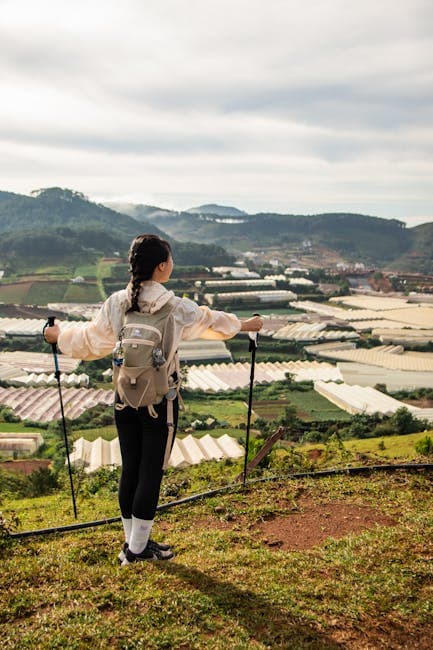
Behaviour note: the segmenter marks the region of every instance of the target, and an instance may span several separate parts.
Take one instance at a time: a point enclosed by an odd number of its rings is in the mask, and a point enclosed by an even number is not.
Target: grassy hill
[[[155,530],[156,539],[169,539],[177,555],[172,562],[120,567],[115,559],[122,540],[120,524],[80,532],[29,539],[4,546],[0,570],[2,648],[133,648],[187,650],[211,650],[283,648],[324,650],[378,648],[430,648],[433,628],[433,495],[431,475],[400,473],[393,475],[374,474],[368,478],[341,476],[320,479],[286,480],[262,483],[160,513]],[[103,498],[91,494],[79,503],[80,518],[88,519],[101,514]],[[50,497],[58,502],[45,505],[63,513],[67,500]]]

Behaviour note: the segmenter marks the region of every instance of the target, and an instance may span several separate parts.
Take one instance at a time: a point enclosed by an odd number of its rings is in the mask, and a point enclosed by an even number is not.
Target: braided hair
[[[166,262],[171,254],[171,248],[169,243],[157,235],[149,234],[143,234],[136,237],[131,244],[128,257],[129,263],[129,271],[131,275],[130,285],[131,289],[131,308],[127,311],[139,311],[138,300],[142,281],[150,280],[156,267],[162,262]]]

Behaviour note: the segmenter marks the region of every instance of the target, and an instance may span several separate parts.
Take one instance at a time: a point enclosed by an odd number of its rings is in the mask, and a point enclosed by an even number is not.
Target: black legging
[[[128,406],[121,410],[115,409],[115,420],[118,433],[122,462],[122,469],[119,487],[119,502],[121,513],[124,518],[136,517],[147,520],[153,520],[155,515],[163,472],[162,468],[163,464],[168,435],[167,418],[167,405],[165,399],[161,404],[154,406],[159,418],[152,418],[149,414],[147,407],[136,410]],[[178,416],[178,399],[173,402],[175,433]]]

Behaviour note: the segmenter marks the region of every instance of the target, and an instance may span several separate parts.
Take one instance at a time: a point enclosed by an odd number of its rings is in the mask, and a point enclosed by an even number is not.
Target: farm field
[[[96,282],[85,282],[87,283],[73,284],[69,284],[64,294],[63,299],[64,302],[78,302],[89,303],[101,301],[100,289]]]
[[[39,280],[11,283],[0,283],[0,302],[12,304],[46,305],[51,302],[97,302],[101,299],[98,287],[95,283],[77,284],[71,284],[69,280]]]
[[[302,420],[307,421],[320,421],[337,420],[343,422],[351,420],[351,415],[343,411],[333,404],[311,389],[307,391],[286,391],[287,398],[275,400],[257,400],[253,401],[253,409],[256,416],[266,419],[274,419],[283,413],[285,406],[295,406],[297,410],[297,416]]]

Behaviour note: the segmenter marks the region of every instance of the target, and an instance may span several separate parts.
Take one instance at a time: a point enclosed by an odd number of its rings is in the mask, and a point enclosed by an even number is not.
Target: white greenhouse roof
[[[224,341],[212,340],[197,339],[190,341],[181,341],[178,349],[180,362],[203,361],[207,359],[218,359],[231,360],[232,357]]]
[[[283,339],[301,341],[329,340],[358,339],[359,335],[355,332],[351,331],[337,330],[327,330],[327,323],[323,322],[310,323],[300,322],[286,324],[272,335],[274,339]]]
[[[347,361],[360,363],[377,366],[394,370],[416,371],[423,372],[433,372],[433,358],[426,353],[404,352],[401,346],[381,346],[370,349],[349,349],[333,348],[330,346],[326,349],[315,346],[309,346],[308,351],[309,352],[323,358],[333,359],[339,361]]]
[[[227,279],[223,280],[219,279],[215,280],[207,280],[204,282],[205,288],[214,288],[219,287],[224,288],[231,287],[250,286],[252,287],[257,286],[263,286],[276,287],[276,281],[269,279],[251,279],[247,278],[243,280],[241,279]]]
[[[42,388],[13,387],[5,388],[0,388],[0,403],[5,405],[12,409],[16,415],[22,419],[29,419],[38,422],[48,422],[59,419],[61,416],[58,389],[54,387]],[[114,400],[114,394],[112,390],[80,388],[65,388],[62,393],[65,417],[71,419],[76,419],[86,410],[98,404],[112,405]]]
[[[350,362],[338,362],[338,366],[344,382],[348,384],[357,384],[363,386],[374,386],[377,384],[385,384],[388,390],[392,391],[403,390],[414,390],[418,388],[433,388],[433,372],[419,372],[400,370],[395,369],[391,371],[382,367]]]
[[[52,353],[41,353],[22,351],[12,351],[10,352],[0,352],[0,365],[7,365],[28,372],[51,372],[54,368],[54,361]],[[67,357],[59,353],[58,358],[59,367],[61,372],[74,372],[79,364],[80,360]]]
[[[257,300],[260,302],[286,302],[290,300],[294,300],[297,296],[293,292],[286,290],[269,290],[260,291],[258,290],[254,291],[228,292],[218,293],[218,300],[221,302],[229,302],[238,299],[242,300],[243,299]],[[205,297],[209,304],[213,304],[214,294],[205,294]]]
[[[184,467],[197,464],[203,461],[240,458],[244,456],[244,448],[238,443],[236,439],[225,434],[216,439],[208,434],[200,438],[189,435],[182,439],[176,437],[169,462],[169,467]],[[118,438],[109,441],[99,438],[90,442],[81,437],[74,444],[70,459],[73,464],[82,465],[88,473],[92,472],[103,466],[121,466],[121,458]]]
[[[351,295],[334,297],[329,300],[331,302],[361,309],[368,309],[376,311],[382,311],[390,309],[395,309],[411,307],[411,306],[408,302],[408,297],[388,297],[385,295],[362,295]]]
[[[0,431],[0,451],[6,453],[12,453],[15,451],[21,451],[29,453],[33,453],[43,444],[44,440],[40,432],[33,432],[29,433],[25,432],[16,432],[18,433],[8,432],[4,433]]]
[[[302,277],[297,277],[293,278],[289,278],[289,284],[293,286],[307,286],[311,287],[315,284],[312,280]]]
[[[379,339],[383,344],[391,344],[389,343],[404,345],[408,344],[411,345],[425,345],[432,341],[433,341],[433,329],[428,330],[426,329],[404,329],[406,328],[399,329],[395,328],[393,329],[389,328],[384,329],[378,328],[372,330],[372,336]]]
[[[248,386],[250,381],[250,363],[213,364],[192,366],[188,369],[186,387],[207,391],[220,392]],[[258,362],[255,366],[255,383],[269,383],[276,380],[283,381],[288,373],[293,376],[296,381],[312,381],[316,379],[332,380],[337,381],[343,379],[337,367],[329,363],[302,361],[290,361],[286,362]]]
[[[0,331],[4,332],[7,336],[35,336],[42,335],[43,328],[46,323],[46,319],[18,318],[0,318]],[[63,321],[57,320],[57,323],[62,325],[62,329],[67,329],[73,326],[75,323],[68,321]]]
[[[345,411],[353,414],[364,413],[371,415],[375,413],[380,413],[389,417],[402,407],[406,407],[414,416],[433,420],[431,413],[432,409],[423,409],[408,405],[385,394],[371,387],[364,387],[357,385],[348,385],[344,383],[340,383],[317,381],[314,385],[315,390],[324,397]]]
[[[329,316],[350,322],[382,320],[395,321],[400,326],[429,329],[433,321],[433,305],[428,306],[422,305],[405,305],[399,308],[377,310],[367,309],[345,309],[311,301],[299,301],[290,303],[292,307],[319,314]]]
[[[98,303],[50,303],[47,305],[48,309],[55,311],[59,311],[71,315],[85,318],[90,320],[97,314],[101,307],[103,303],[102,302]]]
[[[54,373],[49,374],[43,373],[29,373],[31,374],[17,376],[9,379],[8,383],[15,386],[26,386],[30,387],[49,386],[57,386],[57,380]],[[62,386],[79,386],[86,387],[89,383],[89,376],[84,373],[78,374],[74,373],[66,374],[61,372],[60,381]]]

